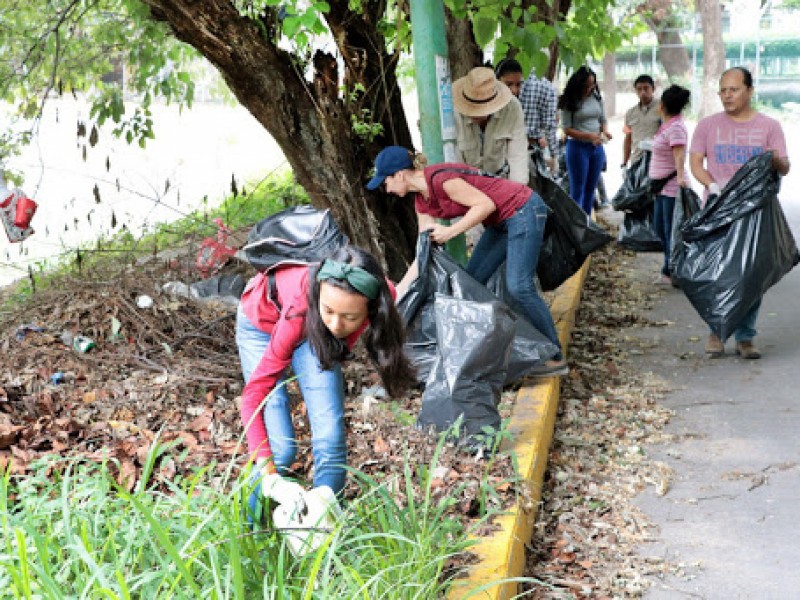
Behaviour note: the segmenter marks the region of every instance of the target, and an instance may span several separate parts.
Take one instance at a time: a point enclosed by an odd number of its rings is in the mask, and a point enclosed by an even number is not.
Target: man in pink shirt
[[[754,91],[751,72],[742,67],[733,67],[723,73],[720,80],[720,97],[725,111],[702,119],[695,128],[690,149],[690,165],[693,176],[706,188],[705,197],[719,193],[738,170],[753,156],[769,151],[773,153],[772,167],[781,175],[786,175],[790,167],[784,135],[780,124],[775,120],[756,111],[751,104]],[[743,359],[758,359],[761,355],[752,341],[756,334],[755,324],[760,306],[760,299],[744,317],[735,330],[736,351]],[[724,352],[724,341],[711,332],[704,351],[712,358],[721,356]]]

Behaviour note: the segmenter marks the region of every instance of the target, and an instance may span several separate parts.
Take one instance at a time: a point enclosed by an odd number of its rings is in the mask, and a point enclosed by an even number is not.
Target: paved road
[[[659,527],[658,541],[641,548],[642,556],[663,556],[685,565],[685,574],[656,582],[646,597],[651,600],[670,598],[737,599],[800,599],[800,304],[800,268],[795,269],[766,294],[759,317],[757,342],[765,357],[759,361],[744,361],[733,354],[733,341],[728,341],[725,357],[713,361],[704,357],[706,327],[679,289],[666,288],[648,315],[655,321],[668,320],[674,325],[633,330],[632,334],[660,342],[635,359],[641,369],[660,374],[673,388],[663,402],[677,413],[667,429],[676,436],[675,443],[647,448],[650,454],[672,466],[676,475],[668,494],[659,497],[649,490],[638,497],[638,504]],[[781,197],[796,238],[800,240],[800,194],[786,179]],[[639,254],[632,264],[631,276],[649,283],[658,272],[659,254]]]

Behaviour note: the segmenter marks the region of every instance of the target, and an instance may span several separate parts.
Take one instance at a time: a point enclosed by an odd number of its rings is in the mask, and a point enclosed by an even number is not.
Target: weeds
[[[453,499],[434,500],[431,483],[444,441],[442,435],[430,465],[416,465],[407,457],[403,477],[381,483],[361,473],[352,473],[362,491],[358,499],[346,506],[342,521],[319,550],[302,558],[293,557],[279,532],[266,523],[253,529],[243,516],[252,485],[247,472],[233,484],[212,484],[213,466],[172,482],[167,490],[149,487],[145,476],[131,492],[116,483],[109,464],[93,464],[54,457],[40,463],[32,475],[19,479],[6,472],[0,481],[0,591],[2,598],[256,598],[298,598],[430,599],[444,596],[458,571],[448,567],[469,548],[468,532],[451,513]],[[146,461],[145,473],[153,473],[152,465],[170,449],[155,442]],[[418,481],[423,492],[415,497],[414,484]]]

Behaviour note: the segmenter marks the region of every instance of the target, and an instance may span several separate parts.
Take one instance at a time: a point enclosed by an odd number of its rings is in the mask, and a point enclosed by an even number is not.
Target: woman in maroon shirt
[[[532,324],[560,349],[560,342],[549,309],[537,291],[534,280],[548,209],[539,195],[527,186],[508,180],[484,175],[468,165],[452,163],[423,166],[406,148],[391,145],[380,152],[375,161],[375,175],[366,186],[373,190],[384,184],[387,192],[401,197],[413,193],[420,231],[429,230],[432,242],[442,244],[482,222],[485,228],[465,268],[479,282],[484,285],[505,260],[508,291]],[[548,361],[537,373],[544,375],[562,375],[567,373],[567,365],[560,351],[553,360]],[[398,286],[398,294],[402,295],[417,275],[417,266],[414,262]],[[436,219],[450,219],[462,217],[450,225],[439,224]]]

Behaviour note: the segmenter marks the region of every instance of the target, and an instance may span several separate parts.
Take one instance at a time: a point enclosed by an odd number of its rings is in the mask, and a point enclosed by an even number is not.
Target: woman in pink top
[[[662,93],[659,109],[662,119],[662,123],[653,139],[652,155],[649,170],[650,180],[669,178],[655,200],[654,219],[655,230],[661,239],[664,247],[664,260],[657,283],[667,285],[671,284],[671,273],[669,263],[671,249],[670,245],[675,198],[679,187],[688,185],[685,166],[688,132],[681,113],[689,103],[691,95],[690,91],[678,85],[672,85]]]
[[[415,381],[413,371],[403,352],[404,327],[394,304],[394,292],[376,259],[357,247],[347,246],[319,265],[278,267],[271,276],[261,272],[249,281],[239,304],[236,336],[245,384],[241,402],[241,416],[245,428],[248,445],[263,479],[251,498],[250,506],[255,507],[260,493],[289,502],[296,500],[302,491],[300,486],[282,478],[296,458],[297,446],[291,415],[289,398],[284,385],[285,372],[291,366],[303,395],[311,428],[314,463],[314,487],[327,486],[337,494],[344,488],[346,473],[346,445],[344,411],[344,384],[340,362],[347,358],[360,335],[364,333],[368,353],[375,364],[387,391],[392,396],[401,395]]]

